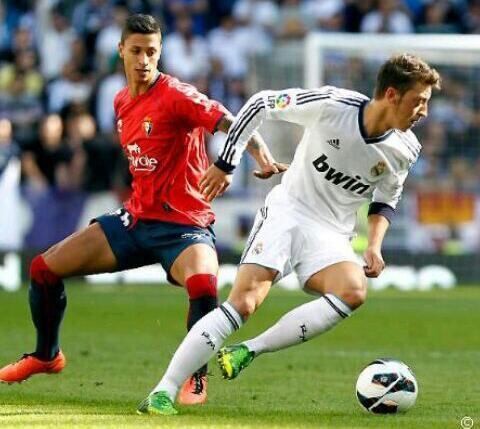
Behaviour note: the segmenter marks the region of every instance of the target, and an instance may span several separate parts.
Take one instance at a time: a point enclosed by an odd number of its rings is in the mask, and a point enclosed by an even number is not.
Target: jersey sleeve
[[[269,90],[260,92],[252,96],[242,108],[229,130],[225,144],[219,153],[219,158],[215,164],[224,171],[231,172],[239,163],[248,141],[252,135],[265,119],[288,121],[308,128],[321,114],[322,105],[330,98],[332,87],[326,86],[315,90],[308,90],[295,88],[277,91]]]
[[[175,86],[172,103],[175,116],[177,121],[190,128],[204,127],[210,133],[214,133],[219,121],[227,112],[226,108],[220,103],[209,99],[208,97],[201,93],[192,85],[182,83]]]
[[[378,214],[382,215],[391,221],[395,213],[396,208],[402,194],[405,181],[408,175],[408,169],[386,176],[386,178],[378,183],[373,193],[372,203],[370,205],[368,214]]]
[[[296,88],[279,91],[265,91],[264,98],[266,105],[266,119],[281,120],[297,124],[306,127],[316,120],[321,114],[321,108],[330,97],[333,87],[329,86],[325,86],[314,90],[308,90]]]
[[[383,214],[390,222],[395,212],[395,210],[402,194],[405,181],[411,168],[417,160],[421,150],[421,146],[416,137],[411,131],[406,132],[401,132],[397,130],[396,133],[399,138],[394,150],[391,149],[391,155],[389,167],[392,172],[377,184],[373,194],[372,204],[370,205],[369,214]]]

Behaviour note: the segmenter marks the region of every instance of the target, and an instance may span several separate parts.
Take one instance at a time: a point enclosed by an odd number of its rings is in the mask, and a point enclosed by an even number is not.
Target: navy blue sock
[[[187,319],[187,330],[189,331],[197,321],[214,309],[218,306],[218,302],[217,297],[207,296],[203,296],[198,298],[189,300],[189,311]]]
[[[31,269],[31,283],[29,289],[29,300],[32,318],[37,334],[37,343],[34,355],[42,360],[52,360],[59,351],[59,334],[60,328],[67,302],[64,285],[61,279],[51,272],[41,256],[37,256],[32,262]]]

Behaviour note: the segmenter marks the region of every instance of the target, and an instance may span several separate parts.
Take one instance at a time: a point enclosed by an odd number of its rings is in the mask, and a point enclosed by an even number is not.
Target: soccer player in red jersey
[[[203,198],[198,182],[209,166],[204,141],[204,132],[227,131],[234,119],[223,106],[198,92],[195,88],[157,70],[161,49],[161,34],[159,25],[151,15],[132,15],[127,19],[119,46],[119,53],[124,63],[127,86],[117,94],[114,104],[121,144],[129,162],[130,171],[133,177],[131,196],[121,209],[94,219],[88,227],[70,236],[33,259],[30,269],[31,284],[29,290],[29,299],[33,322],[37,332],[37,344],[35,352],[25,355],[16,362],[0,369],[0,382],[20,382],[37,373],[58,373],[65,367],[66,359],[59,346],[59,331],[66,304],[63,279],[75,276],[117,271],[160,262],[166,271],[170,282],[184,287],[188,293],[190,305],[187,323],[188,330],[203,316],[216,307],[218,263],[212,226],[215,217],[208,202],[225,190],[213,186]],[[283,171],[287,167],[276,163],[258,135],[249,142],[250,153],[255,157],[260,169],[255,174],[262,179]],[[200,368],[185,384],[179,401],[184,404],[203,403],[206,399],[206,368]]]

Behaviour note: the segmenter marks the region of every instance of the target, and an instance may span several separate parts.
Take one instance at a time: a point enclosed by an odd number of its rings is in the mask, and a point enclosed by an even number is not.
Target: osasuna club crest
[[[150,117],[146,117],[143,121],[143,127],[147,137],[150,136],[151,133],[153,128],[153,123],[151,118]]]

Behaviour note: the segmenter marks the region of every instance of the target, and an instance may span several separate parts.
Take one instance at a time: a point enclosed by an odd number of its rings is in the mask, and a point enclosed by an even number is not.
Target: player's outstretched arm
[[[234,120],[230,115],[225,115],[217,126],[218,129],[228,133],[224,147],[220,150],[219,156],[214,167],[210,167],[201,182],[202,193],[209,202],[223,193],[229,185],[227,175],[232,172],[239,163],[244,149],[248,148],[261,168],[253,173],[257,178],[268,178],[275,174],[281,173],[287,169],[288,165],[275,162],[264,142],[256,131],[265,119],[283,120],[307,126],[318,117],[323,102],[329,89],[326,87],[319,91],[311,91],[299,89],[292,89],[281,91],[262,91],[252,96],[242,108]]]
[[[215,164],[220,169],[228,173],[232,172],[240,162],[243,153],[251,139],[260,138],[256,131],[266,119],[285,121],[294,123],[307,127],[314,123],[321,114],[325,101],[332,90],[330,87],[324,87],[318,90],[309,90],[294,88],[277,91],[261,91],[251,96],[245,105],[240,110],[233,123],[228,129],[228,133],[226,141]],[[256,176],[261,178],[271,176],[271,172],[276,173],[280,166],[272,164],[270,158],[269,163],[271,171],[265,172],[263,168]],[[287,166],[284,165],[280,167],[283,171]]]
[[[276,162],[268,147],[259,133],[255,131],[248,141],[246,148],[249,153],[256,161],[259,168],[253,172],[254,176],[261,179],[269,179],[272,175],[281,173],[287,170],[289,166],[288,164],[280,163]],[[234,121],[233,115],[225,115],[220,122],[217,127],[218,130],[228,133]]]

